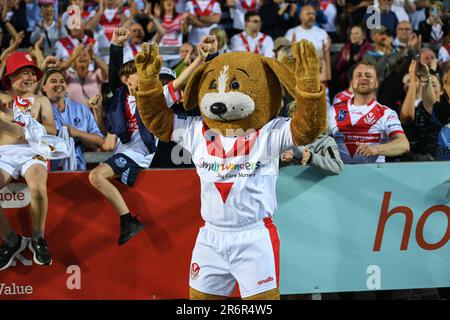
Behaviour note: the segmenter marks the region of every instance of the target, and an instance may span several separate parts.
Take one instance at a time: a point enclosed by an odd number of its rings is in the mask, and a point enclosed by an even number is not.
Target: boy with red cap
[[[36,84],[41,78],[43,74],[30,55],[24,52],[17,52],[6,58],[6,73],[1,79],[2,88],[9,94],[0,94],[0,189],[6,186],[13,178],[17,179],[20,175],[24,177],[31,195],[30,209],[32,228],[32,237],[30,242],[12,229],[0,205],[0,235],[4,241],[0,249],[0,270],[8,268],[17,255],[28,246],[32,253],[34,262],[40,265],[50,265],[52,261],[44,236],[44,230],[48,206],[48,202],[46,186],[47,176],[47,160],[33,149],[24,137],[24,131],[20,124],[14,121],[14,114],[18,112],[23,115],[31,116],[45,127],[48,134],[53,136],[56,132],[51,104],[48,99],[42,96],[38,96],[33,93]]]

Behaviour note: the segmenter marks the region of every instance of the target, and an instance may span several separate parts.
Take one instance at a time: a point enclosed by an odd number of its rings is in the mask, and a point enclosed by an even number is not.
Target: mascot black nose
[[[210,107],[210,111],[214,114],[216,115],[220,115],[224,114],[227,110],[226,104],[218,102],[220,103],[215,103]]]

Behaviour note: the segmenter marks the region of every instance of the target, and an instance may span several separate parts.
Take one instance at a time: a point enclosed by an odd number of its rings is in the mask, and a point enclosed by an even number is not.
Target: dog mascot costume
[[[243,299],[279,299],[279,239],[272,217],[276,209],[276,182],[278,175],[280,153],[294,146],[310,144],[326,127],[326,105],[325,90],[319,79],[319,62],[313,44],[304,40],[293,44],[293,59],[288,67],[274,60],[255,53],[237,52],[222,54],[199,67],[188,81],[184,94],[184,106],[187,111],[199,105],[202,117],[182,117],[175,115],[165,102],[162,85],[158,77],[162,62],[156,44],[142,46],[143,50],[135,58],[140,81],[138,86],[137,105],[143,121],[147,128],[162,141],[175,141],[190,152],[201,181],[201,214],[206,225],[200,229],[192,255],[190,275],[190,299],[223,299],[231,295],[237,281]],[[281,104],[282,85],[294,97],[298,106],[292,118],[277,117]]]

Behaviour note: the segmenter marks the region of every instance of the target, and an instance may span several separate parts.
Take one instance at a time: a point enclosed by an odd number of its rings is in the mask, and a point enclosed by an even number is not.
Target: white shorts
[[[278,287],[279,279],[279,239],[277,230],[270,217],[263,220],[242,229],[230,228],[220,228],[207,224],[200,229],[193,252],[190,268],[190,287],[204,293],[223,296],[231,296],[237,281],[242,298],[246,298]]]
[[[20,174],[23,178],[27,170],[34,164],[41,165],[48,170],[48,161],[44,158],[36,153],[28,144],[20,144],[16,145],[8,145],[0,146],[0,169],[6,172],[10,175],[15,179],[18,179]]]

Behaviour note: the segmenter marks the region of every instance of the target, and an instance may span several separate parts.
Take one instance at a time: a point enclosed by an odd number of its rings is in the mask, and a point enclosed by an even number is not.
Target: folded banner
[[[362,290],[421,288],[450,286],[449,218],[450,162],[346,166],[342,175],[325,177],[313,169],[295,166],[282,169],[277,187],[278,207],[275,217],[281,240],[281,294]],[[123,246],[117,246],[119,220],[110,205],[90,186],[87,172],[69,173],[51,173],[48,180],[49,208],[46,230],[49,247],[53,257],[53,266],[44,267],[33,264],[28,251],[19,256],[14,266],[0,272],[0,299],[168,299],[188,297],[189,263],[198,229],[203,225],[200,215],[200,185],[194,170],[148,170],[141,174],[133,189],[116,184],[132,210],[145,225],[145,231]],[[0,203],[16,230],[29,236],[28,192],[23,184],[12,184],[0,191]]]

